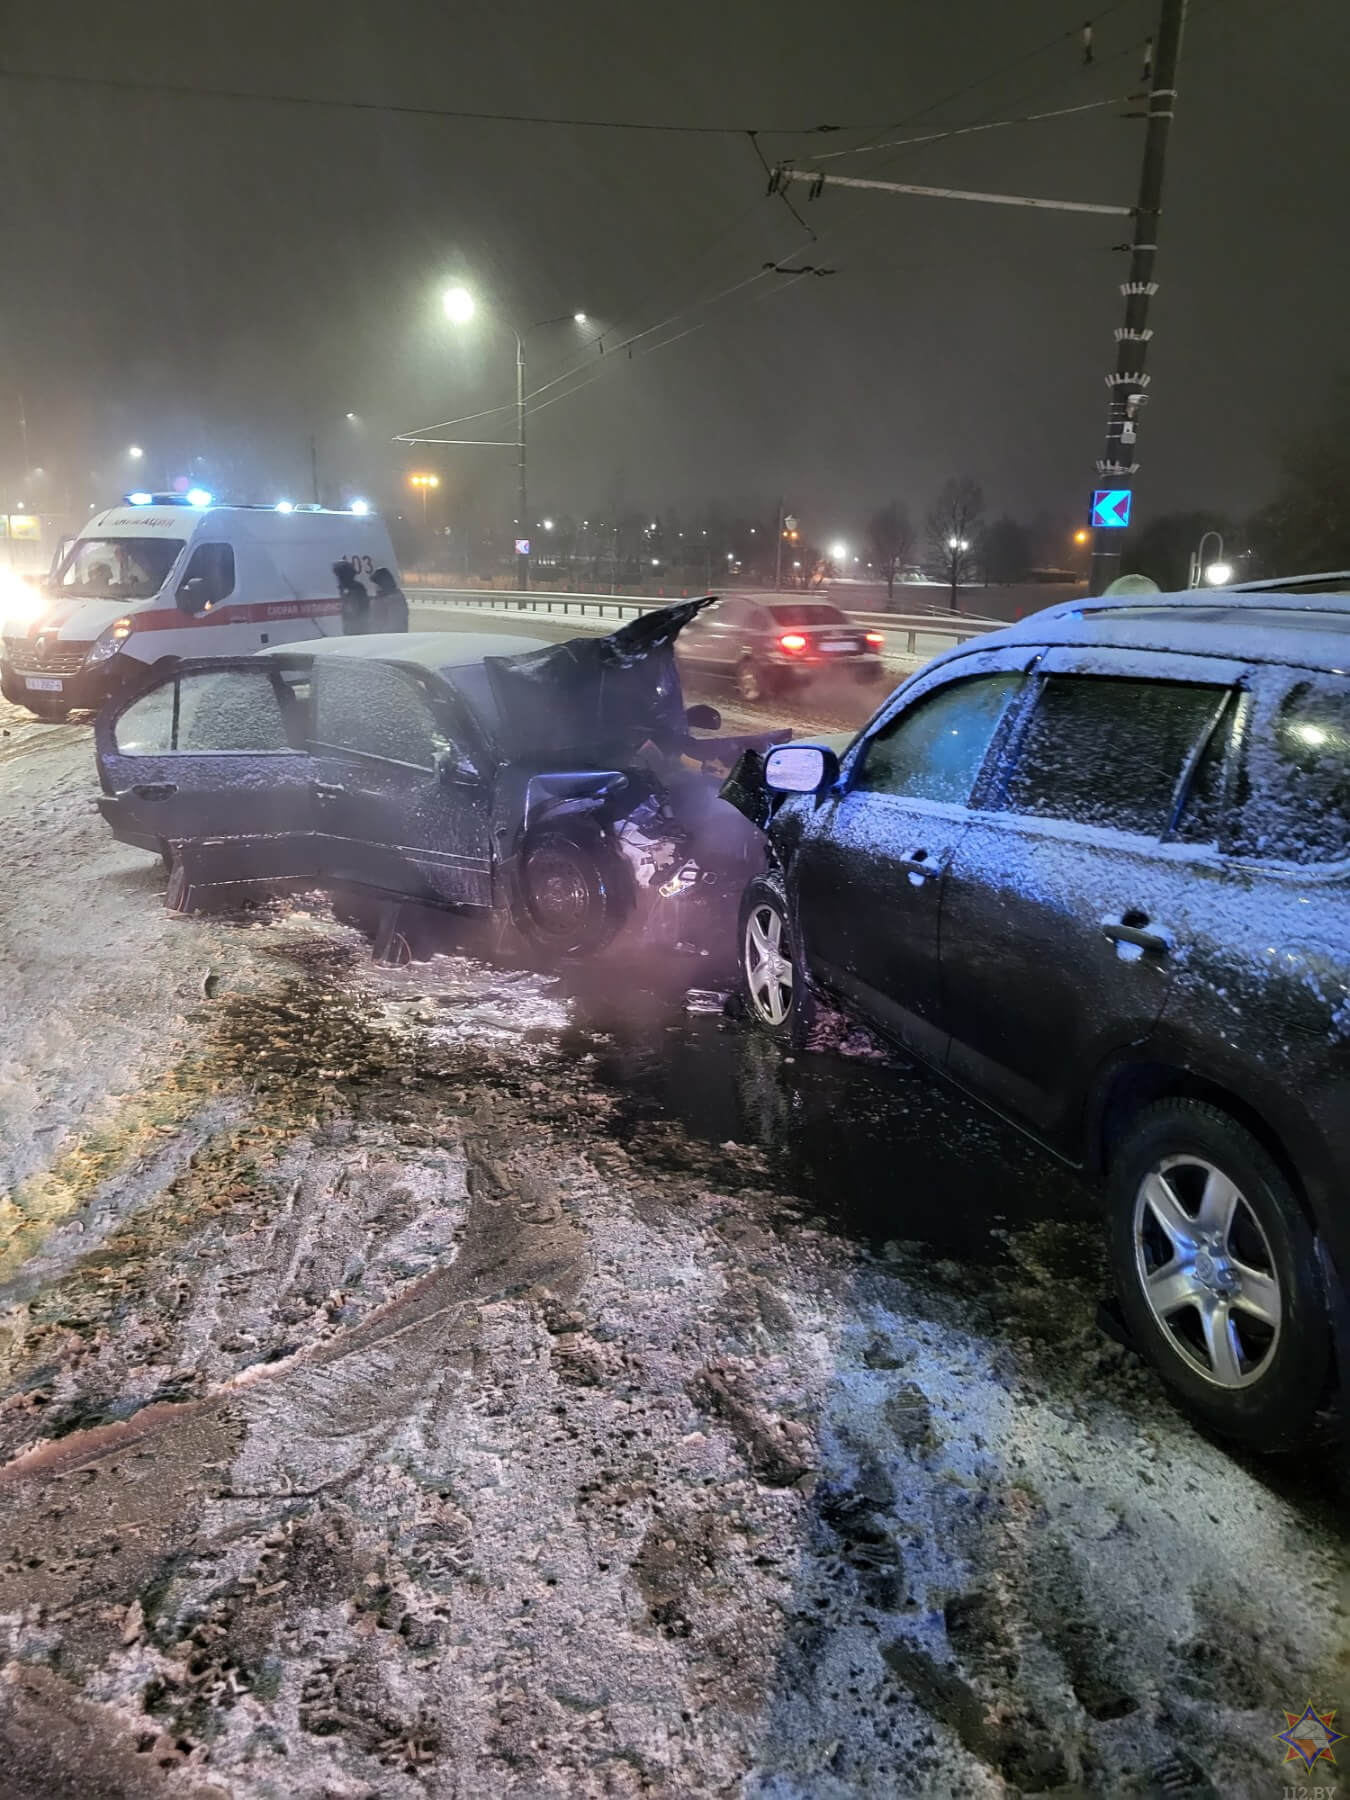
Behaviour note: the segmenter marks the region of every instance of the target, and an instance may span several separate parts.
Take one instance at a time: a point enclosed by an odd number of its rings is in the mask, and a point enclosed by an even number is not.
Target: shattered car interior
[[[609,635],[548,644],[497,635],[448,640],[437,634],[330,639],[304,649],[179,664],[100,717],[96,732],[101,812],[118,838],[162,855],[170,871],[169,905],[189,912],[317,886],[379,903],[492,915],[545,949],[564,954],[598,951],[628,923],[662,941],[681,941],[687,909],[738,893],[763,856],[758,833],[718,796],[718,782],[736,761],[790,734],[715,737],[721,718],[711,706],[685,707],[673,651],[676,635],[709,602],[700,600],[648,613]]]

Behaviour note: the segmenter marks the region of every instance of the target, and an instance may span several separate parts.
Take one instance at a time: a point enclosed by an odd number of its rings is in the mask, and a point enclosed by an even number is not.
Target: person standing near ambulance
[[[372,630],[376,632],[405,633],[409,630],[409,610],[407,600],[391,571],[385,567],[379,567],[373,573],[374,595],[371,605]]]
[[[341,610],[343,635],[365,635],[372,629],[370,597],[351,560],[343,558],[333,565],[333,572],[337,579]]]

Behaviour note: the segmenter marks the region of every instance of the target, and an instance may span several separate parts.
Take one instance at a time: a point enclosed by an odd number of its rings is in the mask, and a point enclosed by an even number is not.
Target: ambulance
[[[391,539],[382,520],[359,503],[345,512],[304,505],[218,505],[203,491],[186,494],[133,494],[121,505],[92,517],[56,554],[50,576],[38,586],[13,581],[0,598],[0,689],[6,699],[46,718],[63,718],[70,710],[97,707],[111,695],[182,658],[242,654],[343,632],[342,607],[334,565],[345,560],[370,595],[376,571],[386,569],[399,580]]]

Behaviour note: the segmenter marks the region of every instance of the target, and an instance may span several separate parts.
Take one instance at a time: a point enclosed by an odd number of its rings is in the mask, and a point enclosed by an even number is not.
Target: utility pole
[[[781,580],[782,550],[784,534],[784,501],[780,498],[777,509],[775,580],[775,591],[781,591],[782,584]]]
[[[316,433],[311,432],[309,442],[311,468],[312,498],[315,504],[320,504],[317,447],[317,440]]]
[[[1118,347],[1114,372],[1106,378],[1110,395],[1104,457],[1097,462],[1098,487],[1107,488],[1131,481],[1139,466],[1133,456],[1139,414],[1146,402],[1150,377],[1145,371],[1148,344],[1153,334],[1147,324],[1150,302],[1158,287],[1154,278],[1167,146],[1177,97],[1176,82],[1187,0],[1161,0],[1150,88],[1147,121],[1128,278],[1120,287],[1125,300],[1124,323],[1115,332]],[[1120,529],[1094,526],[1090,591],[1099,595],[1118,575],[1122,550]]]

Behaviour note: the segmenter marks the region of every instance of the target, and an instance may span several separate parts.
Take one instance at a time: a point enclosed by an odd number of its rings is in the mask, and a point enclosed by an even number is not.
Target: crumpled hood
[[[583,637],[517,656],[484,658],[506,741],[502,748],[514,756],[579,752],[609,760],[650,740],[663,748],[682,742],[688,735],[682,690],[672,648],[678,632],[717,597],[710,596],[643,614],[606,637]]]

